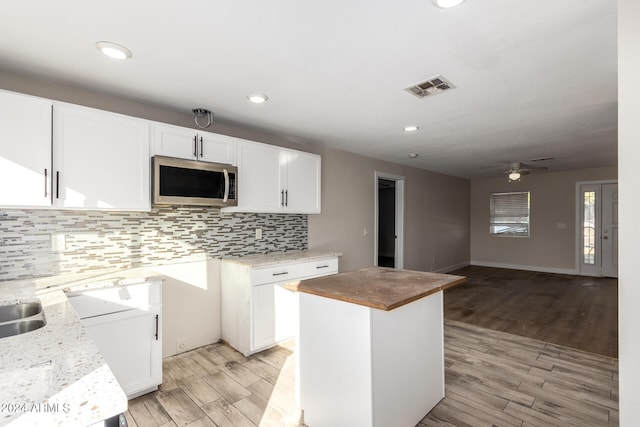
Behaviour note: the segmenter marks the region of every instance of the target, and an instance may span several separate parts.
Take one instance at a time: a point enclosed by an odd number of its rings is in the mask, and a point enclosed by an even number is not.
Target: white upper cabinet
[[[223,135],[215,134],[209,132],[197,131],[193,129],[157,123],[153,125],[154,131],[153,154],[172,157],[235,165],[235,142],[234,138]]]
[[[53,203],[55,207],[90,209],[150,210],[149,122],[131,117],[63,103],[54,103],[53,116]]]
[[[314,154],[297,151],[251,141],[239,140],[237,144],[238,188],[239,206],[223,210],[247,212],[294,213],[310,214],[320,213],[320,171],[321,163],[320,156]]]
[[[50,179],[51,175],[51,114],[52,102],[44,99],[23,95],[0,91],[0,206],[10,206],[39,207],[51,205]]]
[[[280,172],[283,177],[281,180],[285,194],[284,206],[283,209],[288,212],[295,213],[320,214],[321,210],[321,160],[320,156],[313,154],[290,150],[286,150],[280,152]]]
[[[238,207],[224,209],[246,212],[280,212],[279,198],[281,186],[279,170],[279,150],[275,146],[248,141],[238,141],[237,146],[238,188]]]

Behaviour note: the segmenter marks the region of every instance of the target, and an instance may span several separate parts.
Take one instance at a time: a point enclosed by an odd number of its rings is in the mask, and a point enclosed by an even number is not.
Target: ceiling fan
[[[546,170],[549,168],[542,166],[533,166],[518,162],[509,163],[507,168],[502,170],[502,172],[508,175],[508,182],[520,181],[521,175],[526,175],[532,172]]]

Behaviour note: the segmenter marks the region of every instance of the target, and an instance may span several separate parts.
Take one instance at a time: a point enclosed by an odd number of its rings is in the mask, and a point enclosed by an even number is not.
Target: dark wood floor
[[[444,292],[445,318],[540,340],[610,357],[617,358],[618,334],[617,279],[576,276],[473,266],[469,266],[451,273],[466,276],[467,282]]]

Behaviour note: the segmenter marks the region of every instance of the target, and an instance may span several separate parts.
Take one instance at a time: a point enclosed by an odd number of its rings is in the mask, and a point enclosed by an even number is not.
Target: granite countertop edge
[[[19,426],[78,425],[91,425],[125,412],[128,405],[127,398],[100,352],[87,332],[65,294],[67,290],[75,291],[125,285],[163,279],[161,275],[150,269],[136,268],[128,270],[114,271],[81,278],[72,276],[3,282],[0,288],[0,305],[40,300],[47,323],[44,327],[27,333],[0,339],[0,378],[6,386],[0,388],[0,402],[5,408],[0,414],[0,425],[8,424]]]

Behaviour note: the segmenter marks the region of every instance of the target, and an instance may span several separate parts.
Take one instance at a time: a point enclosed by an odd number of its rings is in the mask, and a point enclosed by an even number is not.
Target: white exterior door
[[[618,183],[584,183],[579,185],[579,245],[578,249],[579,271],[580,275],[603,277],[618,277]]]
[[[602,240],[602,276],[611,277],[618,277],[618,184],[602,184],[602,228],[601,232]]]

